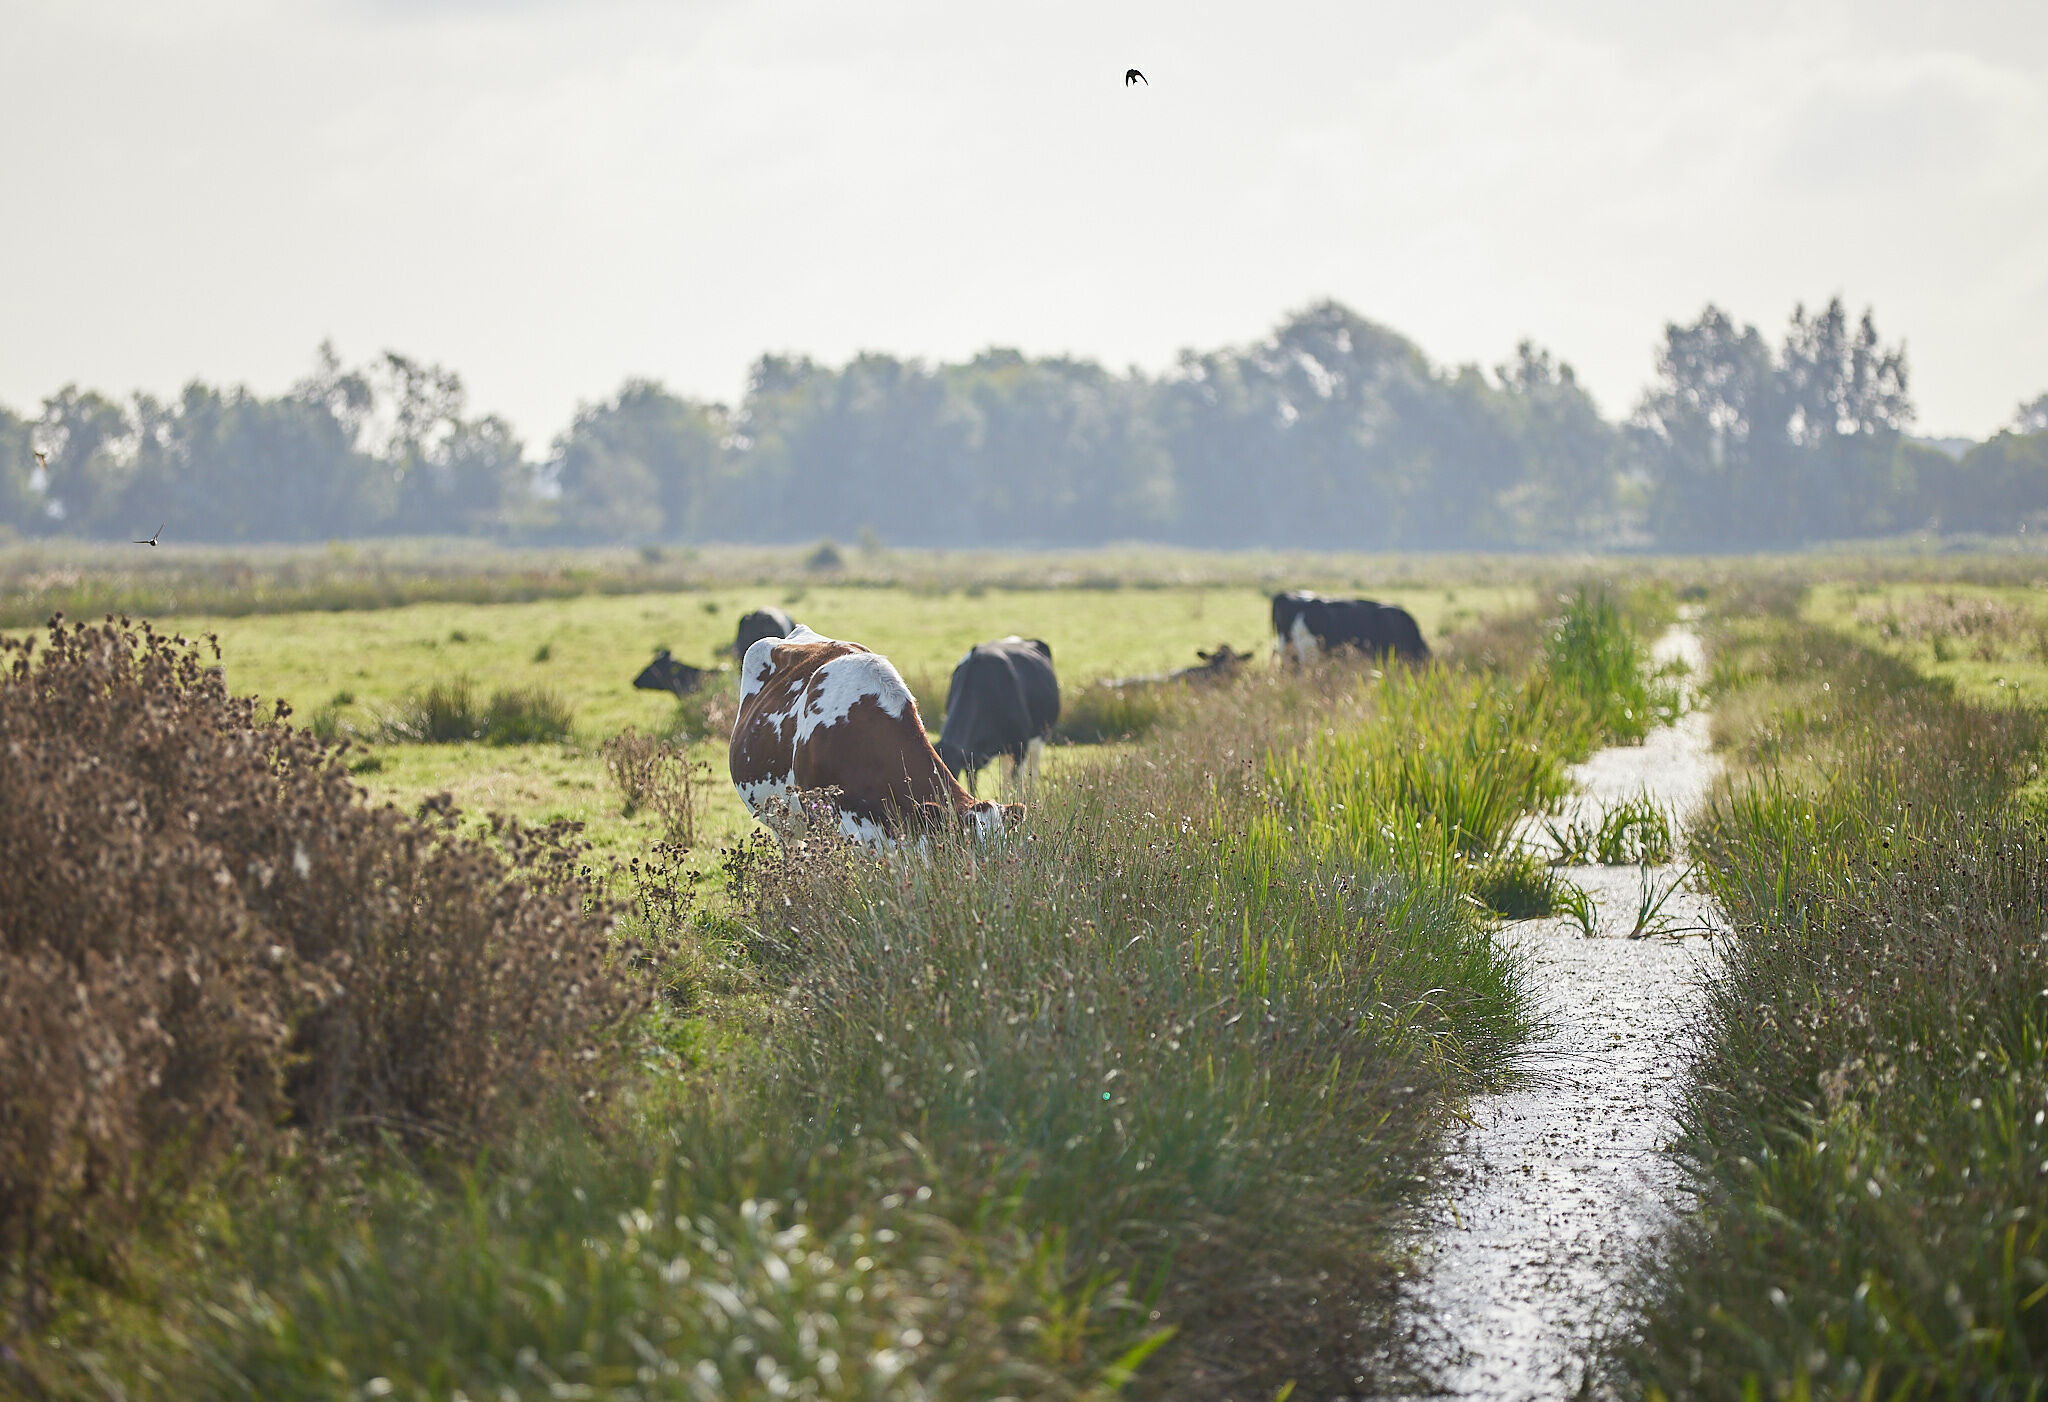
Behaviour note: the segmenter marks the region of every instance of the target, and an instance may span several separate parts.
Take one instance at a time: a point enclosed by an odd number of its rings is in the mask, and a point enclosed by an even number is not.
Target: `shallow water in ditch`
[[[1428,1210],[1413,1304],[1425,1356],[1434,1358],[1446,1395],[1497,1402],[1573,1398],[1594,1331],[1615,1310],[1622,1273],[1667,1213],[1683,1208],[1681,1183],[1667,1154],[1688,1031],[1696,1022],[1703,980],[1712,973],[1716,912],[1704,898],[1681,890],[1661,907],[1661,933],[1633,940],[1644,874],[1639,867],[1570,867],[1561,873],[1590,892],[1599,907],[1598,933],[1590,938],[1568,919],[1528,920],[1505,928],[1500,938],[1525,952],[1550,1033],[1533,1048],[1524,1086],[1474,1103],[1472,1127],[1455,1144],[1443,1195]],[[1704,713],[1692,712],[1638,746],[1604,750],[1572,771],[1580,789],[1565,817],[1594,820],[1610,805],[1645,794],[1673,816],[1675,837],[1704,798],[1717,772]],[[1657,643],[1658,659],[1681,658],[1700,674],[1698,638],[1680,627]],[[1650,868],[1648,877],[1660,892],[1679,878],[1681,867]],[[1540,845],[1540,824],[1525,839]]]

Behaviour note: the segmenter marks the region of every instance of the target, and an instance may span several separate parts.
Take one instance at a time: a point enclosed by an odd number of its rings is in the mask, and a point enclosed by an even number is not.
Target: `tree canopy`
[[[997,347],[953,365],[865,352],[838,368],[795,356],[761,356],[738,406],[697,402],[643,378],[584,408],[544,453],[532,454],[502,418],[473,414],[457,372],[393,352],[352,368],[324,344],[309,375],[276,398],[194,382],[172,401],[63,387],[32,418],[0,408],[0,535],[118,539],[164,527],[167,541],[298,541],[395,534],[477,535],[536,542],[793,541],[859,535],[905,545],[1083,545],[1117,540],[1340,549],[1626,547],[1768,549],[1922,529],[2005,531],[2048,512],[2048,394],[2018,409],[2011,430],[1955,459],[1906,436],[1913,417],[1906,352],[1836,298],[1816,312],[1796,307],[1778,344],[1714,306],[1663,331],[1651,384],[1625,423],[1605,419],[1567,362],[1527,340],[1500,366],[1437,366],[1410,340],[1332,300],[1298,310],[1253,344],[1187,352],[1158,377],[1066,357],[1035,358]]]

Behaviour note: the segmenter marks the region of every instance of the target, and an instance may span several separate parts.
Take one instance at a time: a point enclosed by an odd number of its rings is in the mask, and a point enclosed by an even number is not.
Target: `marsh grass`
[[[1478,866],[1472,876],[1472,894],[1487,908],[1505,919],[1516,920],[1547,917],[1561,909],[1565,901],[1563,888],[1567,883],[1533,852],[1503,854]]]
[[[1492,944],[1455,886],[1367,863],[1356,843],[1335,854],[1318,838],[1326,819],[1266,782],[1268,752],[1302,742],[1308,718],[1360,719],[1373,703],[1357,678],[1265,676],[1192,711],[1157,743],[1077,774],[1033,812],[1025,834],[998,851],[941,846],[927,862],[796,866],[757,905],[799,972],[785,1001],[792,1020],[766,1053],[781,1118],[831,1142],[913,1134],[951,1175],[989,1172],[1014,1186],[1020,1224],[1063,1233],[1070,1256],[1130,1281],[1162,1280],[1156,1306],[1180,1331],[1142,1383],[1148,1395],[1269,1393],[1294,1376],[1339,1385],[1354,1376],[1360,1331],[1385,1326],[1393,1302],[1393,1229],[1422,1177],[1447,1103],[1473,1085],[1501,1077],[1525,1030],[1517,967]]]
[[[1638,1279],[1642,1309],[1610,1356],[1625,1391],[1645,1396],[2040,1397],[2048,1361],[2048,995],[2048,853],[2012,797],[2037,770],[2045,729],[2037,712],[1972,704],[1888,656],[1784,615],[1723,625],[1721,650],[1752,665],[1729,738],[1748,771],[1715,801],[1691,838],[1703,881],[1739,932],[1714,985],[1683,1115],[1683,1151],[1699,1193],[1699,1211],[1674,1225]]]
[[[1605,809],[1593,823],[1574,820],[1560,826],[1554,822],[1546,824],[1546,835],[1553,849],[1553,861],[1560,865],[1662,865],[1671,861],[1675,848],[1670,815],[1644,793]]]
[[[1271,776],[1293,810],[1317,817],[1305,835],[1319,850],[1394,864],[1420,878],[1427,871],[1446,879],[1462,859],[1483,858],[1501,852],[1523,814],[1553,808],[1569,791],[1565,760],[1586,743],[1573,723],[1581,714],[1574,700],[1564,704],[1540,671],[1518,682],[1439,669],[1394,669],[1377,688],[1374,724],[1326,731],[1298,752],[1274,761]]]
[[[1551,680],[1585,707],[1587,726],[1617,743],[1639,743],[1653,726],[1675,720],[1681,705],[1680,694],[1670,679],[1652,673],[1648,656],[1636,632],[1625,621],[1622,605],[1606,590],[1581,587],[1569,600],[1544,649],[1544,666]]]

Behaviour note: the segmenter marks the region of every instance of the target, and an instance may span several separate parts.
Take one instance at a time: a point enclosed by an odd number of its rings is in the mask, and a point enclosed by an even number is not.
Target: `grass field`
[[[700,667],[719,663],[742,613],[773,603],[824,634],[863,642],[893,660],[934,712],[942,705],[952,666],[972,644],[1014,632],[1050,641],[1067,694],[1097,677],[1149,674],[1195,664],[1195,652],[1225,642],[1260,655],[1269,650],[1268,596],[1251,586],[1074,587],[1019,590],[972,585],[955,590],[799,585],[787,588],[743,587],[486,604],[425,603],[365,611],[169,617],[156,623],[189,636],[217,634],[231,690],[289,702],[301,724],[324,712],[375,758],[358,777],[373,795],[406,804],[445,790],[466,810],[581,821],[602,852],[620,854],[649,838],[653,817],[624,818],[597,752],[598,741],[628,726],[661,730],[676,709],[667,694],[633,690],[631,680],[661,646]],[[379,724],[407,694],[455,676],[472,677],[480,690],[542,686],[562,697],[575,716],[571,743],[523,746],[374,743]],[[1430,638],[1534,603],[1535,592],[1522,584],[1390,590],[1383,596],[1411,608]],[[725,745],[714,738],[692,748],[713,774],[704,821],[712,846],[751,826],[726,782]]]
[[[1952,679],[1965,694],[1987,701],[2021,701],[2033,707],[2048,704],[2048,569],[2035,579],[2016,583],[1927,582],[1823,583],[1811,590],[1802,617],[1841,632],[1874,649],[1902,659],[1928,675]]]

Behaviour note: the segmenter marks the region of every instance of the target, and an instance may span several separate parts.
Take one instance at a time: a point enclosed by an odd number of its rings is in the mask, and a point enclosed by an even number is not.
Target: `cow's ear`
[[[1033,639],[1031,645],[1049,661],[1051,660],[1053,655],[1049,644],[1042,640]]]
[[[1010,830],[1022,824],[1027,814],[1027,806],[1021,802],[1003,805],[1002,812],[1005,830]]]

